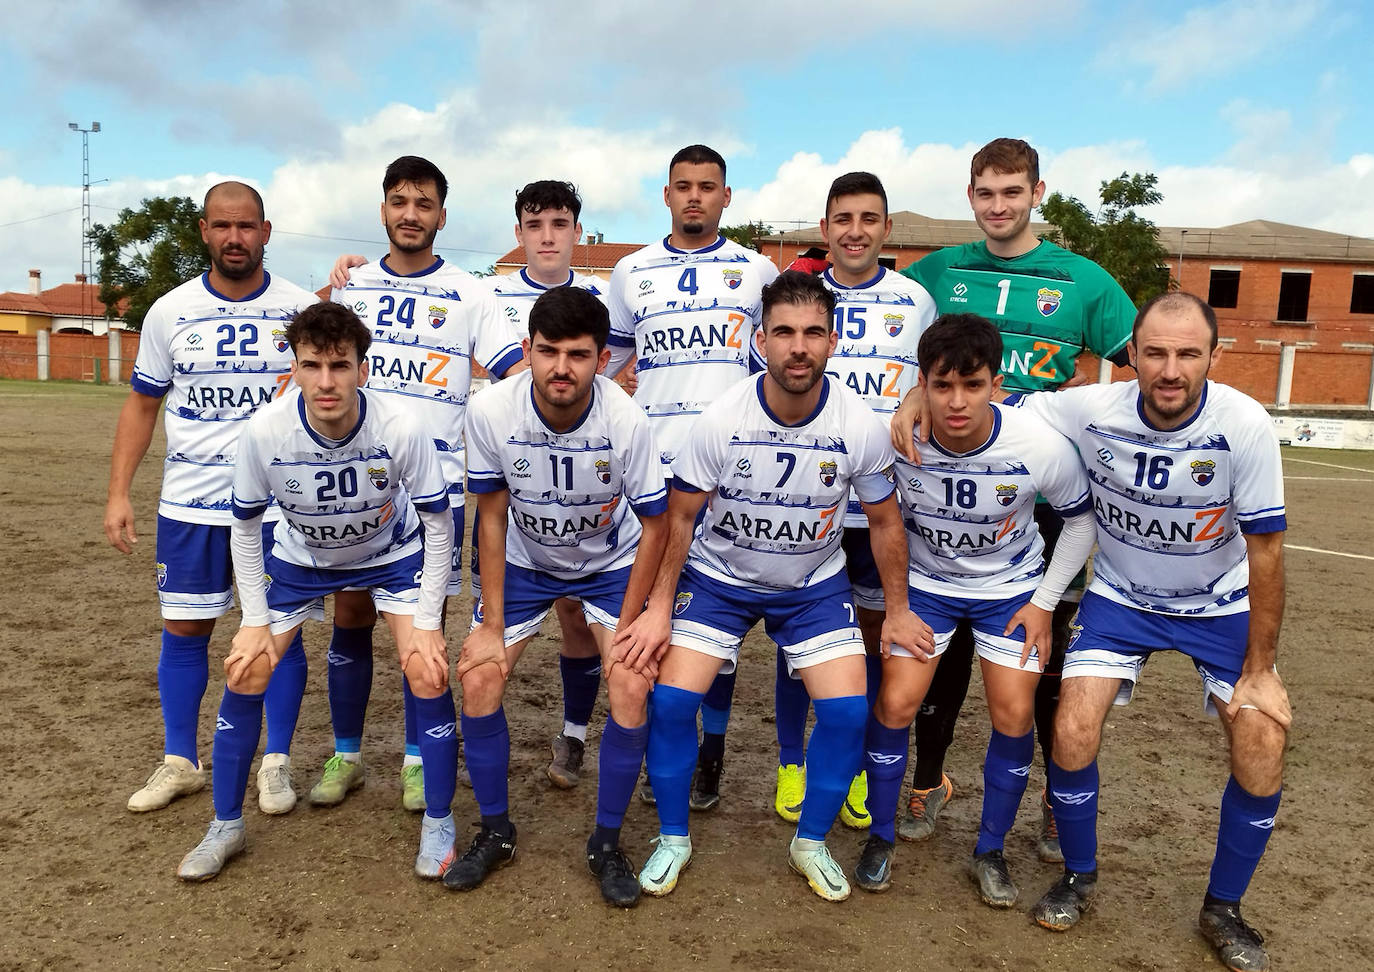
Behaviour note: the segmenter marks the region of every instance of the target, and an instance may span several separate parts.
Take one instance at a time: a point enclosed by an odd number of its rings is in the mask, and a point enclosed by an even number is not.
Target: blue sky
[[[92,144],[93,219],[105,222],[149,194],[200,194],[221,177],[243,178],[262,188],[274,226],[268,266],[300,283],[319,285],[337,252],[385,250],[377,215],[381,171],[398,154],[423,154],[441,165],[452,183],[440,252],[464,266],[482,268],[513,245],[511,199],[517,186],[536,178],[569,178],[584,192],[584,227],[616,242],[644,242],[667,231],[661,193],[667,158],[683,144],[702,140],[724,151],[735,196],[726,222],[759,218],[781,227],[817,219],[830,179],[852,168],[871,168],[886,182],[892,206],[942,217],[966,217],[967,161],[977,147],[999,134],[1025,137],[1039,148],[1048,187],[1095,201],[1097,184],[1124,171],[1156,171],[1166,199],[1146,215],[1164,225],[1210,226],[1260,217],[1374,238],[1374,78],[1368,54],[1374,31],[1364,4],[1331,0],[1165,3],[1060,0],[984,2],[973,12],[939,0],[844,5],[714,1],[670,7],[617,0],[583,5],[399,0],[385,6],[355,2],[218,4],[148,0],[68,1],[0,12],[0,279],[0,290],[25,288],[28,267],[42,268],[45,286],[69,279],[79,267],[80,139],[66,122],[103,123]]]

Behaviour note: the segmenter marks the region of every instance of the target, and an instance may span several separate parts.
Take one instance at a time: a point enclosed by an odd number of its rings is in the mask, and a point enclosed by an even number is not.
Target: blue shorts
[[[1005,637],[1003,633],[1012,616],[1031,600],[1034,590],[1002,599],[984,599],[949,596],[925,592],[909,587],[908,597],[911,610],[930,626],[935,634],[935,655],[942,654],[949,645],[958,623],[968,622],[972,630],[973,639],[979,657],[1000,666],[1038,673],[1040,669],[1038,651],[1033,649],[1024,668],[1019,663],[1024,644],[1024,629],[1017,626],[1023,637]],[[894,645],[892,651],[894,655],[913,657],[909,651]]]
[[[857,628],[849,579],[844,571],[817,583],[793,590],[766,593],[730,585],[687,566],[683,569],[673,607],[672,644],[723,659],[722,673],[735,671],[741,639],[758,620],[764,620],[765,630],[785,654],[791,672],[840,657],[865,654],[861,633]]]
[[[228,612],[234,604],[232,585],[232,560],[230,550],[230,526],[186,522],[172,519],[158,514],[155,544],[156,574],[162,618],[169,620],[201,620],[218,618]],[[270,551],[275,522],[263,522],[263,551]]]
[[[1215,714],[1213,696],[1229,703],[1245,658],[1249,629],[1249,611],[1210,617],[1175,617],[1131,608],[1092,592],[1085,594],[1073,623],[1065,658],[1062,678],[1093,676],[1123,680],[1114,704],[1125,705],[1130,701],[1144,664],[1155,651],[1176,650],[1191,658],[1203,681],[1205,710]]]
[[[268,578],[267,594],[270,629],[275,635],[290,630],[308,619],[324,620],[323,598],[343,590],[369,590],[378,611],[402,615],[414,615],[418,604],[419,589],[423,568],[423,551],[419,550],[408,556],[389,563],[359,568],[323,568],[305,567],[287,562],[270,555],[265,559]]]
[[[842,532],[841,545],[846,557],[846,571],[850,579],[854,601],[858,606],[875,611],[885,611],[885,605],[881,580],[871,548],[870,531],[866,528],[846,528]]]
[[[580,600],[585,619],[611,632],[617,627],[631,567],[599,572],[576,579],[563,579],[535,570],[507,564],[505,568],[504,640],[507,647],[536,635],[555,601],[565,597]],[[476,627],[483,619],[483,604],[480,598],[474,602],[472,627]]]

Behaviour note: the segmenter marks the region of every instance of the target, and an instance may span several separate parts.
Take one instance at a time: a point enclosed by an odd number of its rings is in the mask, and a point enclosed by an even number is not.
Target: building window
[[[1354,274],[1353,277],[1350,310],[1351,314],[1374,314],[1374,274]]]
[[[1230,309],[1238,307],[1238,298],[1240,275],[1240,271],[1232,269],[1219,269],[1213,268],[1210,272],[1209,292],[1207,302],[1213,308]]]
[[[1306,322],[1307,318],[1311,281],[1311,272],[1282,272],[1276,319],[1283,322]]]
[[[890,270],[896,271],[896,257],[880,256],[879,265]]]

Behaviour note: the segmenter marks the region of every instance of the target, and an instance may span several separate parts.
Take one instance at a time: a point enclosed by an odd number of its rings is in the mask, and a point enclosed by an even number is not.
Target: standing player
[[[665,465],[670,465],[682,447],[695,419],[708,404],[749,373],[749,346],[759,322],[761,289],[778,275],[777,267],[762,255],[719,235],[720,219],[731,198],[724,158],[706,145],[690,145],[677,152],[670,162],[663,200],[672,214],[670,235],[622,259],[614,269],[608,289],[612,357],[606,373],[614,376],[634,355],[638,385],[634,399],[646,409]],[[702,746],[691,798],[693,808],[707,810],[719,803],[719,788],[734,681],[733,670],[717,680],[702,707]]]
[[[768,365],[765,373],[737,383],[706,407],[674,463],[667,548],[645,613],[617,642],[631,664],[662,654],[652,710],[648,762],[661,822],[657,848],[640,873],[640,885],[651,895],[670,893],[691,856],[688,820],[690,779],[697,755],[696,712],[720,668],[735,668],[743,635],[761,618],[814,699],[816,722],[807,756],[809,782],[789,860],[819,896],[836,902],[849,896],[849,884],[824,843],[862,757],[866,672],[840,538],[845,505],[852,487],[864,506],[888,608],[881,643],[926,652],[933,648],[930,629],[911,613],[905,602],[906,545],[892,483],[891,454],[876,418],[859,398],[823,370],[836,342],[833,295],[815,277],[791,271],[763,289],[763,325],[757,336]]]
[[[932,427],[929,443],[918,444],[919,466],[898,463],[897,472],[910,548],[910,605],[935,631],[936,656],[944,651],[959,622],[972,625],[993,727],[984,765],[984,796],[979,836],[968,870],[986,904],[1010,908],[1018,894],[1003,857],[1003,843],[1024,793],[1034,748],[1033,711],[1035,690],[1049,645],[1052,612],[1069,583],[1085,562],[1096,538],[1086,475],[1072,445],[1017,410],[990,404],[1001,383],[1002,342],[996,327],[977,315],[945,315],[925,332],[918,349]],[[891,878],[896,811],[907,760],[909,727],[939,662],[895,652],[885,660],[881,689],[869,720],[865,750],[873,825],[855,872],[856,882],[870,892],[886,890]],[[1048,569],[1042,558],[1044,547],[1033,513],[1039,493],[1064,519],[1064,528]]]
[[[455,538],[463,535],[465,462],[463,425],[474,360],[497,378],[521,367],[521,350],[500,318],[500,312],[482,282],[434,255],[433,244],[446,219],[447,180],[440,170],[426,159],[405,155],[388,165],[382,183],[381,219],[390,243],[388,254],[376,263],[358,266],[331,299],[351,307],[372,333],[368,389],[403,401],[434,440],[447,481]],[[342,592],[335,598],[335,625],[329,655],[329,689],[336,753],[326,762],[322,778],[310,793],[313,804],[336,805],[366,778],[359,748],[372,679],[372,630],[377,616],[365,591]],[[413,811],[424,810],[424,786],[413,691],[404,681],[406,739],[402,775],[402,805]],[[461,543],[457,539],[447,594],[461,594]]]
[[[307,617],[323,618],[323,597],[351,587],[368,590],[392,630],[402,669],[413,689],[425,769],[426,810],[415,868],[420,877],[436,879],[452,857],[455,832],[450,808],[456,779],[455,709],[448,685],[448,660],[440,624],[445,585],[450,574],[453,530],[446,479],[431,435],[395,397],[367,392],[369,331],[351,310],[336,303],[321,303],[300,312],[284,332],[296,356],[291,373],[301,392],[262,409],[246,424],[235,465],[233,491],[233,557],[244,617],[225,663],[227,682],[217,721],[213,765],[215,817],[203,841],[182,860],[177,875],[191,882],[211,879],[247,844],[241,809],[249,764],[260,729],[263,691],[283,651]],[[260,523],[274,495],[282,512],[272,551],[265,564]]]
[[[981,148],[972,158],[968,199],[984,240],[939,250],[901,272],[921,283],[934,298],[941,313],[974,313],[989,319],[1002,333],[1004,349],[1001,371],[1007,392],[1041,391],[1074,384],[1075,358],[1085,349],[1123,366],[1127,364],[1125,349],[1135,311],[1128,296],[1109,274],[1090,260],[1037,238],[1029,222],[1045,191],[1036,150],[1022,140],[998,138]],[[974,643],[968,628],[961,626],[945,655],[916,720],[914,765],[910,803],[898,830],[904,839],[921,840],[933,834],[939,813],[954,791],[942,766],[968,686]],[[1063,652],[1068,636],[1068,623],[1083,587],[1079,577],[1056,612],[1052,650],[1037,690],[1036,719],[1042,751],[1048,764]],[[1062,861],[1048,802],[1043,802],[1039,854],[1043,860]],[[1039,530],[1051,556],[1062,522],[1043,502],[1037,510]]]
[[[922,286],[879,265],[881,251],[892,230],[885,190],[880,180],[869,172],[852,172],[839,176],[830,187],[820,228],[834,262],[820,273],[821,282],[834,294],[837,343],[826,370],[859,395],[875,414],[887,422],[908,390],[917,383],[917,342],[936,314],[933,301]],[[870,705],[881,675],[878,639],[884,612],[882,587],[869,543],[867,522],[858,499],[851,496],[845,513],[843,543],[858,623],[868,652]],[[786,821],[797,822],[805,789],[805,771],[802,765],[804,731],[809,699],[803,685],[789,675],[785,657],[778,652],[775,695],[779,756],[775,810]],[[867,828],[872,819],[866,806],[867,774],[860,770],[839,813],[841,821],[853,828]]]
[[[179,796],[200,790],[207,780],[198,758],[197,731],[200,703],[208,684],[208,645],[216,619],[232,607],[229,541],[231,479],[237,441],[245,419],[260,405],[281,394],[288,382],[292,356],[282,332],[295,311],[317,300],[311,293],[273,276],[263,268],[263,252],[272,232],[258,192],[245,184],[227,181],[209,189],[199,230],[209,252],[211,269],[160,298],[147,313],[129,395],[120,414],[114,441],[104,529],[111,544],[126,555],[138,541],[129,491],[134,473],[150,443],[160,409],[164,411],[167,452],[158,511],[156,549],[158,591],[164,625],[157,677],[165,732],[164,760],[127,804],[135,812],[160,809]],[[286,813],[296,804],[288,756],[306,680],[306,660],[299,638],[286,651],[266,695],[268,738],[258,777],[259,807],[265,813]],[[275,506],[267,511],[269,521],[277,518]]]
[[[515,857],[516,829],[509,816],[507,787],[510,741],[502,700],[510,671],[558,598],[578,598],[602,653],[611,708],[601,740],[596,828],[587,844],[587,860],[606,901],[625,908],[638,903],[639,887],[632,864],[620,850],[620,827],[639,775],[648,735],[646,701],[652,677],[609,657],[612,634],[637,616],[652,585],[665,535],[666,494],[661,464],[644,414],[612,380],[596,375],[608,359],[609,320],[604,305],[585,290],[567,287],[550,290],[531,307],[526,348],[532,373],[478,394],[468,417],[471,489],[478,494],[480,551],[488,569],[472,632],[465,641],[457,668],[463,687],[462,729],[473,788],[481,813],[481,830],[469,849],[446,871],[445,885],[468,891]]]

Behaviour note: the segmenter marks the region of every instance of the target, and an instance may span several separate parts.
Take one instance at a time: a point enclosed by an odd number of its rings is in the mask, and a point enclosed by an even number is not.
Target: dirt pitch
[[[1136,703],[1110,718],[1102,762],[1101,879],[1098,903],[1078,930],[1055,936],[1032,925],[1026,910],[1057,872],[1034,859],[1035,801],[1028,796],[1006,849],[1022,893],[1016,909],[998,913],[979,904],[962,868],[976,836],[986,729],[977,680],[948,765],[958,791],[934,840],[900,845],[891,892],[832,905],[819,901],[785,865],[789,828],[773,815],[772,654],[760,633],[748,639],[732,723],[722,805],[693,819],[697,855],[675,894],[624,913],[604,906],[580,859],[596,800],[594,771],[576,791],[555,791],[544,782],[545,744],[562,718],[552,642],[536,646],[523,662],[507,699],[513,737],[512,804],[520,832],[520,859],[476,892],[459,895],[417,880],[410,873],[419,821],[399,808],[400,712],[390,644],[378,644],[378,675],[364,747],[372,769],[368,784],[337,809],[263,818],[248,795],[249,850],[212,883],[187,887],[173,870],[212,817],[209,789],[148,816],[123,808],[160,753],[161,733],[155,678],[158,632],[152,538],[160,449],[141,467],[134,496],[143,540],[129,559],[108,547],[101,530],[109,447],[123,390],[89,386],[6,382],[0,384],[0,505],[12,534],[0,566],[4,672],[0,682],[0,758],[11,774],[0,792],[0,968],[241,970],[279,968],[665,969],[672,968],[1131,970],[1219,968],[1193,929],[1214,844],[1218,800],[1226,776],[1220,729],[1202,714],[1197,677],[1183,657],[1165,656],[1150,665]],[[1297,712],[1285,797],[1272,842],[1246,902],[1247,914],[1266,934],[1276,970],[1371,968],[1374,963],[1368,823],[1374,682],[1368,671],[1374,562],[1290,549],[1287,621],[1279,660]],[[1374,496],[1374,455],[1291,450],[1287,467],[1291,544],[1361,554]],[[326,629],[312,624],[305,632],[312,670],[294,754],[298,789],[308,788],[331,747],[324,687]],[[642,863],[657,825],[652,809],[635,803],[626,822],[625,846]],[[201,751],[206,757],[222,680],[212,662],[212,683],[202,709]],[[837,859],[852,866],[860,837],[844,830],[831,837]],[[231,614],[215,633],[212,656],[221,660],[236,622]],[[464,823],[477,816],[469,790],[459,788],[455,812]],[[1037,764],[1030,793],[1043,784]]]

